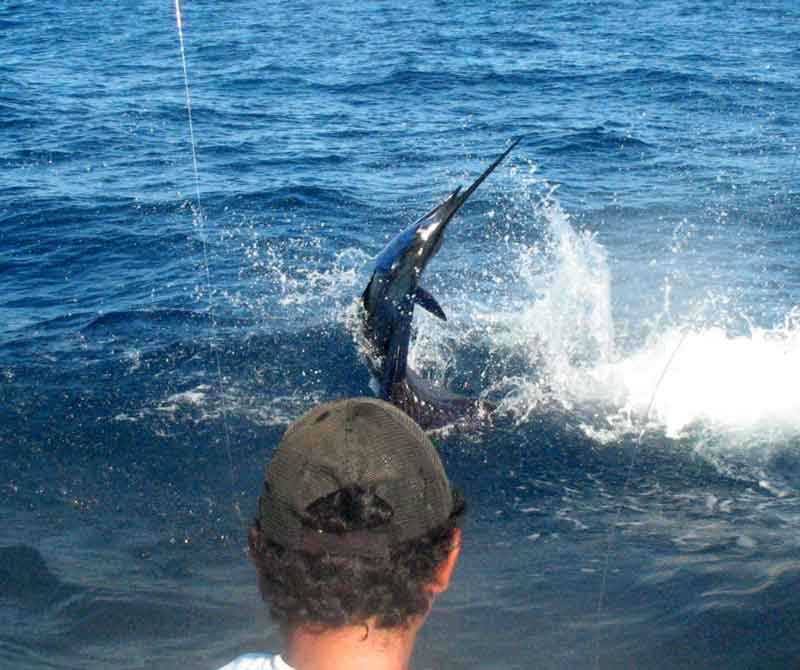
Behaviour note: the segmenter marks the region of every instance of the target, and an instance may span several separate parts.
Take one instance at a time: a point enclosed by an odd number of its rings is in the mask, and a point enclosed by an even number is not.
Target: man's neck
[[[322,632],[313,632],[304,628],[293,629],[287,636],[287,651],[283,659],[295,670],[407,670],[417,634],[423,622],[422,618],[413,620],[405,627],[388,629],[375,627],[372,622],[357,626],[334,629]]]

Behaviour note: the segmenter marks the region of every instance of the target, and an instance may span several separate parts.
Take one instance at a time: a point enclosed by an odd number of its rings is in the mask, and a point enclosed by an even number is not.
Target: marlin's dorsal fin
[[[446,316],[442,308],[431,294],[421,287],[418,286],[414,294],[414,301],[435,316],[445,321],[447,320]]]

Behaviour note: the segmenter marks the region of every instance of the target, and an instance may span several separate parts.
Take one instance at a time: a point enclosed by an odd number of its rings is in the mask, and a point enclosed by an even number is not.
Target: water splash
[[[576,230],[552,188],[541,190],[541,182],[526,176],[513,215],[526,218],[528,228],[539,228],[541,240],[510,242],[502,247],[503,258],[480,259],[495,269],[497,281],[488,300],[469,291],[448,295],[445,304],[456,304],[457,323],[440,324],[423,313],[416,317],[419,332],[409,359],[438,383],[451,386],[462,354],[478,345],[484,352],[479,361],[484,394],[500,399],[501,410],[524,422],[533,414],[557,409],[571,415],[586,434],[606,443],[648,429],[672,438],[694,436],[711,434],[725,439],[701,440],[706,450],[712,442],[717,449],[755,449],[766,442],[782,442],[800,435],[800,396],[796,392],[796,381],[800,374],[800,308],[795,308],[780,325],[730,329],[730,324],[748,323],[733,301],[723,300],[710,288],[688,313],[677,312],[668,278],[659,288],[663,295],[651,302],[660,308],[633,329],[643,334],[637,341],[627,337],[624,348],[616,338],[612,307],[613,280],[606,250],[594,233]]]
[[[611,311],[611,278],[605,250],[590,232],[577,233],[571,225],[569,215],[563,211],[551,189],[534,209],[534,216],[547,225],[544,248],[545,261],[536,258],[539,247],[520,247],[518,283],[528,287],[530,300],[508,322],[513,340],[526,346],[530,360],[538,366],[545,365],[549,384],[557,394],[567,397],[575,383],[575,375],[589,366],[603,363],[611,359],[614,353],[614,329]]]
[[[800,431],[800,397],[796,392],[796,381],[800,372],[800,332],[797,309],[780,327],[769,329],[753,327],[748,335],[734,336],[714,325],[688,333],[680,351],[673,362],[654,405],[654,415],[663,425],[668,436],[677,437],[700,422],[717,431],[745,434],[759,432],[767,426],[791,433]],[[620,413],[631,415],[640,413],[652,386],[654,378],[680,334],[675,328],[659,334],[639,351],[612,364],[599,366],[591,371],[591,377],[620,407]]]
[[[330,256],[318,241],[313,240],[302,249],[296,244],[291,258],[276,243],[268,243],[251,254],[251,269],[258,273],[258,298],[250,297],[247,307],[261,311],[272,319],[286,319],[302,324],[303,328],[324,324],[342,324],[347,321],[350,307],[355,297],[360,295],[367,280],[366,270],[371,258],[364,250],[352,247],[346,248]]]

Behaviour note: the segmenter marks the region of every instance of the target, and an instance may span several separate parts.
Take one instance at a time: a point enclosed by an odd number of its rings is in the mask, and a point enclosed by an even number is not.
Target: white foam
[[[201,383],[196,389],[171,395],[164,401],[165,407],[170,408],[182,405],[188,405],[199,406],[203,404],[210,389],[210,386]]]
[[[755,328],[747,336],[731,336],[720,327],[711,327],[683,333],[674,327],[660,334],[639,351],[616,362],[604,364],[588,371],[588,375],[602,393],[620,407],[620,412],[644,416],[652,400],[651,417],[661,422],[669,435],[675,437],[697,422],[703,422],[718,430],[747,431],[771,426],[782,431],[800,432],[800,395],[797,391],[797,380],[800,373],[800,329],[793,327],[774,329]]]

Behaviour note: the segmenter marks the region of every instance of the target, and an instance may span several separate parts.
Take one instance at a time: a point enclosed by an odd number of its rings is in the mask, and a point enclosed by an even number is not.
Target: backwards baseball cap
[[[316,407],[289,426],[267,468],[263,491],[259,504],[260,526],[265,537],[286,548],[316,553],[368,556],[384,555],[391,547],[422,536],[441,525],[456,511],[454,494],[435,448],[419,426],[402,411],[384,401],[368,398],[335,401]],[[307,510],[317,502],[338,491],[354,485],[373,494],[391,508],[391,521],[375,528],[340,532],[326,532],[310,527],[307,521]]]

